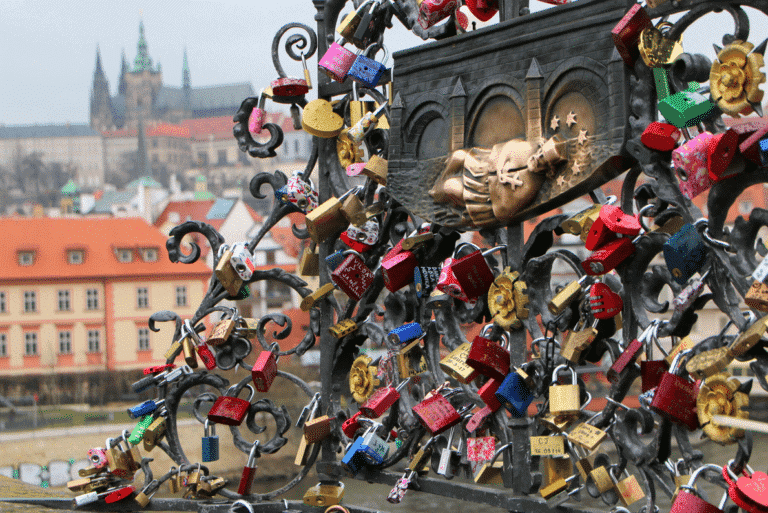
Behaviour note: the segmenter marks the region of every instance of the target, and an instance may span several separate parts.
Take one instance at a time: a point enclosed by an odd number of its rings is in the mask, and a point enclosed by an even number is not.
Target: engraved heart
[[[343,127],[343,118],[334,112],[331,103],[323,99],[317,99],[308,103],[304,108],[302,118],[302,126],[304,130],[313,135],[323,138],[332,138],[339,135]]]
[[[768,474],[756,470],[750,477],[743,476],[738,479],[736,483],[736,487],[740,494],[756,504],[765,504],[768,500]]]

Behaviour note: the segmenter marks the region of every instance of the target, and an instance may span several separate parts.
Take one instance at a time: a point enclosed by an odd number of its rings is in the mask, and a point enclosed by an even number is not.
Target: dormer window
[[[117,258],[119,262],[124,263],[128,263],[132,262],[133,258],[133,250],[124,248],[118,248],[117,251]]]
[[[84,262],[84,250],[69,250],[67,254],[68,259],[68,263],[72,265],[78,265]]]
[[[141,251],[142,259],[146,262],[156,262],[158,257],[157,254],[157,249],[153,248],[143,248]]]
[[[20,266],[33,266],[34,262],[35,253],[32,251],[20,251],[18,254],[18,261]]]

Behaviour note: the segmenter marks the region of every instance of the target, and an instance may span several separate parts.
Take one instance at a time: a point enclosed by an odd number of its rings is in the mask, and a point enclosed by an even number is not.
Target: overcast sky
[[[258,91],[276,77],[271,61],[271,41],[277,30],[286,23],[296,21],[316,27],[313,17],[316,12],[310,0],[242,0],[208,1],[168,0],[143,1],[125,0],[117,2],[97,0],[0,0],[0,124],[88,123],[89,98],[97,45],[101,51],[103,63],[113,94],[116,88],[123,48],[130,64],[135,57],[139,20],[143,18],[149,52],[154,61],[162,64],[164,84],[180,87],[183,50],[187,49],[193,87],[247,81]],[[687,31],[684,43],[686,51],[704,53],[713,58],[712,42],[719,43],[724,30],[732,30],[733,24],[728,14],[710,15]],[[395,19],[395,28],[385,35],[385,42],[394,51],[420,44],[421,40],[408,32]],[[758,35],[768,35],[768,25],[763,15],[752,15],[751,41],[758,45]],[[290,76],[301,76],[300,64],[283,59],[283,65]],[[548,5],[532,0],[532,11]],[[312,71],[316,66],[316,56],[309,64]]]

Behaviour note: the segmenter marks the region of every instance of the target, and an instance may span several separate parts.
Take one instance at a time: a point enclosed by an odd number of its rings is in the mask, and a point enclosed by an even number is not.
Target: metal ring
[[[708,229],[708,219],[700,219],[694,222],[694,226],[706,243],[715,248],[723,249],[727,251],[733,252],[730,244],[721,240],[715,239],[709,234]]]
[[[638,221],[645,232],[649,232],[651,231],[643,219],[643,214],[647,211],[655,207],[655,205],[649,203],[640,209],[636,216]]]

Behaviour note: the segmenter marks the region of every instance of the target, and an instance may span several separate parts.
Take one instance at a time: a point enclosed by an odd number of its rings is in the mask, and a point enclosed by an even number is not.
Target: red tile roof
[[[154,222],[154,226],[161,228],[168,220],[170,213],[175,212],[179,213],[179,225],[189,219],[197,221],[210,222],[206,220],[206,215],[215,201],[213,200],[190,200],[188,201],[173,201],[169,202],[163,211]]]
[[[0,218],[0,230],[7,235],[8,244],[0,254],[0,281],[22,281],[59,279],[150,276],[169,275],[204,276],[210,274],[211,270],[202,260],[190,265],[170,263],[165,246],[166,237],[141,218]],[[79,265],[68,264],[67,249],[84,249],[86,261]],[[35,250],[35,258],[32,266],[19,266],[18,251]],[[154,262],[144,262],[139,255],[139,248],[157,248],[159,258]],[[133,262],[123,264],[117,260],[115,252],[119,248],[134,249]]]

